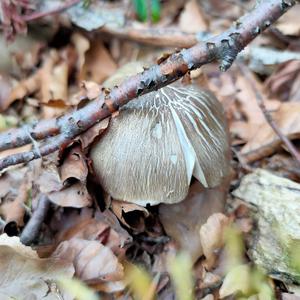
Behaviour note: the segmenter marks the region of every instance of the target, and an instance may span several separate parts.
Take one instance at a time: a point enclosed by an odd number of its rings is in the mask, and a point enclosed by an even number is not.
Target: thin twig
[[[33,213],[30,219],[23,230],[21,235],[20,238],[21,242],[26,245],[30,245],[37,237],[40,231],[41,226],[44,221],[50,206],[50,202],[47,196],[43,194],[42,194],[39,199],[38,205],[36,209]]]
[[[273,119],[271,114],[267,109],[265,105],[263,96],[255,86],[254,82],[252,78],[249,73],[249,71],[246,67],[239,63],[239,67],[242,73],[248,81],[251,86],[252,89],[255,93],[257,103],[261,110],[266,120],[270,126],[282,142],[287,148],[290,153],[294,158],[297,162],[300,167],[300,154],[297,150],[293,144],[282,132],[276,123]]]
[[[57,143],[50,147],[44,146],[39,150],[42,156],[52,153],[64,145],[68,145],[78,135],[86,130],[99,121],[109,116],[131,100],[139,96],[161,88],[171,83],[184,76],[188,71],[196,69],[215,60],[220,61],[220,69],[225,72],[232,64],[238,53],[258,35],[273,23],[290,8],[297,3],[295,0],[266,0],[260,2],[252,11],[239,19],[233,26],[223,33],[206,41],[205,43],[199,43],[192,47],[173,54],[159,64],[155,65],[141,73],[128,78],[117,87],[115,87],[109,92],[101,94],[98,99],[90,103],[84,107],[59,118],[40,122],[31,127],[27,125],[27,131],[23,128],[0,134],[0,150],[8,149],[21,146],[31,142],[30,136],[35,140],[43,139],[57,134]],[[0,171],[9,166],[23,162],[27,162],[38,157],[37,148],[32,151],[10,156],[0,160]]]
[[[23,15],[21,18],[23,21],[28,22],[37,20],[47,16],[54,15],[60,13],[65,10],[77,4],[83,0],[71,0],[58,7],[48,11],[42,12],[36,12],[29,15]]]

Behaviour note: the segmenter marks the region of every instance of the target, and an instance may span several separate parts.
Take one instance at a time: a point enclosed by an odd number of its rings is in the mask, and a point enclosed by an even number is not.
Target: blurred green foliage
[[[59,287],[64,291],[77,300],[100,300],[100,297],[90,288],[84,283],[78,279],[74,278],[61,277],[58,283]]]
[[[158,22],[160,18],[161,9],[160,6],[160,1],[158,0],[133,0],[135,11],[139,20],[143,22],[149,21],[147,16],[151,16],[151,21],[154,22]]]

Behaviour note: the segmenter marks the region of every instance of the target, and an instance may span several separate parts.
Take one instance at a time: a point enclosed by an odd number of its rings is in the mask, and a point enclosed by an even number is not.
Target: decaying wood
[[[231,65],[240,51],[247,45],[258,35],[267,28],[289,9],[299,1],[293,0],[266,0],[260,2],[251,12],[242,17],[233,24],[233,26],[223,33],[206,41],[205,43],[199,43],[192,47],[175,53],[159,64],[155,65],[141,73],[131,77],[126,80],[119,86],[114,88],[109,92],[100,94],[98,99],[97,99],[81,109],[67,114],[55,120],[44,121],[31,125],[4,133],[0,135],[0,150],[8,149],[31,143],[32,139],[37,140],[41,140],[47,138],[46,145],[38,149],[35,148],[29,152],[9,156],[0,160],[0,170],[12,165],[24,162],[28,162],[34,159],[51,153],[70,143],[79,134],[83,132],[99,121],[109,116],[131,100],[139,96],[158,89],[171,83],[183,76],[189,71],[216,60],[220,61],[220,69],[225,72]]]

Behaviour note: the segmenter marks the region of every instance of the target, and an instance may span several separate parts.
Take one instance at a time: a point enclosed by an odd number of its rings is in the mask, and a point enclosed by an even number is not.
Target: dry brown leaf
[[[300,102],[300,70],[297,76],[293,82],[292,86],[291,87],[289,98],[289,101],[296,101]]]
[[[79,78],[80,81],[85,80],[90,80],[98,83],[102,83],[102,82],[116,71],[117,65],[112,58],[110,54],[105,47],[100,39],[95,39],[91,44],[90,49],[86,53],[85,58],[85,62],[80,73]]]
[[[179,21],[179,27],[183,32],[192,33],[203,32],[207,31],[208,27],[206,17],[205,19],[205,14],[196,0],[189,0],[185,5],[184,9],[180,16]]]
[[[290,91],[293,83],[297,76],[299,76],[300,72],[300,61],[298,60],[294,60],[281,64],[278,68],[266,81],[265,86],[267,90],[269,90],[270,94],[273,95],[281,96],[284,100],[288,100],[289,98]]]
[[[74,178],[83,183],[85,184],[88,173],[88,168],[86,162],[86,158],[81,149],[79,145],[74,145],[76,146],[71,147],[68,154],[60,168],[60,177],[63,184],[66,184],[67,180],[71,178]]]
[[[1,266],[0,287],[0,298],[4,300],[13,299],[50,299],[54,296],[52,292],[48,294],[49,290],[48,282],[56,281],[61,276],[72,277],[74,273],[74,269],[71,260],[54,257],[47,259],[43,259],[39,258],[36,252],[29,247],[22,245],[18,237],[8,237],[5,233],[0,236],[0,262]],[[70,299],[67,295],[63,295],[65,299]]]
[[[159,213],[160,219],[167,234],[178,243],[180,247],[188,252],[191,256],[193,261],[195,261],[203,254],[199,232],[201,226],[207,221],[208,217],[214,213],[223,211],[224,207],[225,193],[222,187],[211,189],[205,189],[203,192],[203,188],[200,183],[197,181],[191,185],[189,193],[185,200],[177,204],[167,205],[162,203],[159,208]]]
[[[35,176],[33,180],[35,181],[38,186],[41,193],[48,194],[48,193],[60,191],[63,187],[63,186],[56,164],[52,162],[46,163],[44,163],[43,164],[41,160],[35,162],[34,168],[36,172],[35,171]]]
[[[88,50],[90,47],[90,43],[88,39],[84,36],[81,34],[77,32],[76,32],[71,36],[71,40],[75,47],[78,57],[77,63],[76,66],[79,71],[81,70],[84,64],[85,60],[85,55]]]
[[[61,190],[56,192],[52,192],[48,194],[48,198],[54,203],[62,207],[71,207],[80,208],[88,206],[90,206],[92,202],[92,199],[87,190],[86,185],[80,182],[78,182],[74,184]]]
[[[99,84],[92,81],[82,81],[80,84],[80,91],[71,96],[69,101],[72,105],[76,105],[80,104],[81,101],[89,99],[90,100],[92,100],[98,97],[101,93],[101,87]]]
[[[299,23],[300,5],[296,5],[293,9],[290,10],[281,17],[276,23],[275,27],[281,31],[284,35],[290,35],[299,36],[300,34],[300,21]]]
[[[224,244],[224,232],[226,228],[229,224],[229,218],[224,215],[220,213],[215,213],[209,217],[205,224],[201,226],[199,234],[200,234],[200,240],[202,245],[203,253],[206,259],[204,263],[207,270],[211,270],[214,266],[219,253]]]
[[[7,201],[0,206],[0,214],[3,216],[6,223],[14,221],[18,226],[22,226],[24,225],[25,203],[27,200],[29,195],[28,194],[31,184],[25,177],[24,181],[22,182],[18,191],[18,195],[16,197],[13,201]]]
[[[60,231],[56,239],[58,243],[67,240],[74,238],[78,238],[86,240],[95,240],[101,242],[105,246],[110,248],[113,252],[116,255],[120,258],[124,258],[126,249],[124,246],[130,241],[130,237],[127,232],[125,234],[121,231],[118,232],[102,221],[95,218],[86,218],[66,230]]]
[[[9,97],[12,89],[12,78],[9,77],[3,74],[0,74],[0,111],[2,112],[4,111],[10,106],[11,102]]]
[[[109,124],[110,118],[106,118],[93,126],[79,136],[78,139],[81,143],[82,149],[87,149],[89,145],[93,143],[96,138],[102,134],[107,128]]]
[[[144,217],[148,217],[149,215],[149,213],[147,209],[146,208],[133,203],[129,203],[124,201],[121,201],[113,199],[111,201],[111,208],[114,213],[121,222],[125,225],[130,228],[132,228],[132,225],[127,222],[125,217],[126,215],[127,214],[131,212],[141,212]],[[134,228],[136,228],[135,225]]]
[[[100,85],[92,81],[82,81],[81,85],[82,91],[83,89],[84,94],[87,98],[91,100],[96,98],[100,95],[101,91]]]
[[[37,71],[32,75],[25,79],[15,84],[10,93],[9,98],[6,105],[7,107],[16,100],[24,98],[24,97],[33,93],[37,91],[39,87],[40,83],[40,71]]]
[[[12,200],[17,196],[20,185],[24,179],[25,174],[27,171],[27,167],[22,167],[24,168],[17,168],[9,170],[0,176],[0,197],[3,202],[4,198],[8,200]]]
[[[261,123],[259,130],[249,141],[242,149],[241,152],[246,160],[250,162],[255,160],[260,159],[273,153],[281,145],[281,141],[277,135],[266,121],[262,125]],[[280,107],[276,112],[272,113],[272,116],[274,121],[280,129],[282,133],[290,139],[300,138],[300,103],[296,102],[288,102],[286,103],[282,103]]]
[[[68,66],[66,61],[60,61],[60,55],[56,50],[52,49],[49,54],[44,63],[40,71],[41,88],[41,102],[46,103],[51,99],[59,99],[66,100],[68,94],[67,90],[68,82]]]
[[[58,247],[52,256],[57,256],[61,258],[65,257],[72,260],[75,268],[75,275],[79,278],[95,286],[99,283],[98,289],[99,288],[107,289],[109,286],[110,292],[114,292],[125,289],[121,281],[124,276],[124,272],[123,267],[111,250],[111,249],[96,241],[90,241],[78,238],[73,238],[69,240],[62,242]]]

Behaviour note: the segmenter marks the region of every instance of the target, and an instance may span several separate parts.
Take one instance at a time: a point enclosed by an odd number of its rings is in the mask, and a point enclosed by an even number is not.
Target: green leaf
[[[154,22],[158,22],[160,18],[160,11],[161,13],[160,5],[160,1],[158,0],[152,0],[151,3],[151,9],[152,21]]]
[[[133,0],[135,9],[135,11],[139,20],[143,22],[145,22],[147,19],[147,0]]]

